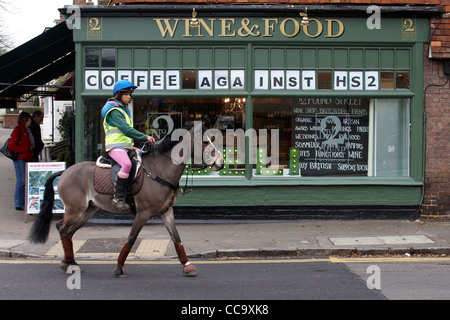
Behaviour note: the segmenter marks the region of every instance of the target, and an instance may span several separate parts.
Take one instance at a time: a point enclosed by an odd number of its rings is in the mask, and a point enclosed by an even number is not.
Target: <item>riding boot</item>
[[[128,211],[130,208],[129,204],[128,203],[127,204],[125,199],[127,195],[128,183],[128,179],[124,179],[117,177],[116,179],[114,192],[113,205],[118,209],[122,211]]]

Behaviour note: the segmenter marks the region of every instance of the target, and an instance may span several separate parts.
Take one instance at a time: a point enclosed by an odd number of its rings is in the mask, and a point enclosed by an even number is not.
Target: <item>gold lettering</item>
[[[231,30],[231,25],[235,23],[235,19],[233,18],[223,18],[219,19],[221,22],[221,27],[222,25],[220,37],[235,37],[236,33],[236,31],[231,32],[233,33],[229,33]]]
[[[185,32],[183,36],[184,37],[191,37],[194,36],[190,34],[190,23],[189,25],[190,20],[189,18],[185,18],[184,20],[183,18],[185,25]]]
[[[90,20],[89,18],[88,31],[100,31],[101,29],[101,25],[98,18],[91,18]]]
[[[273,37],[278,31],[277,29],[279,25],[279,30],[282,35],[288,38],[292,38],[298,35],[303,27],[303,31],[308,38],[316,38],[321,36],[324,30],[324,26],[322,22],[314,18],[309,18],[310,22],[308,26],[301,26],[299,19],[293,18],[285,18],[281,21],[280,18],[263,18],[257,22],[248,18],[243,18],[237,21],[240,27],[236,25],[236,18],[203,18],[198,19],[199,23],[197,30],[189,25],[190,19],[186,18],[154,18],[161,34],[162,38],[174,38],[180,21],[184,21],[184,32],[182,37],[202,37],[206,36],[212,38],[216,37],[214,30],[216,22],[221,24],[219,37],[246,37],[250,36],[257,37]],[[343,35],[345,28],[343,22],[337,19],[324,19],[327,26],[325,38],[337,38]],[[94,30],[99,24],[97,18],[91,18],[91,29]],[[260,27],[265,29],[259,31]]]
[[[325,36],[328,38],[334,38],[339,37],[343,34],[344,30],[344,26],[342,22],[340,20],[334,19],[326,19],[326,21],[328,25],[328,34]],[[337,22],[339,27],[339,30],[337,34],[333,34],[333,22]]]
[[[263,35],[263,37],[270,37],[274,36],[270,33],[273,31],[274,31],[274,24],[269,23],[271,22],[275,22],[273,23],[278,24],[278,19],[276,18],[263,18],[265,25],[265,31]]]
[[[298,21],[292,18],[287,18],[283,20],[280,25],[280,30],[283,35],[290,38],[295,36],[299,33],[300,29],[300,25],[299,25]],[[294,32],[291,34],[287,34],[285,26],[287,21],[292,21],[294,24]]]
[[[238,29],[238,35],[242,37],[245,37],[250,35],[255,36],[259,36],[260,34],[260,32],[259,31],[253,32],[253,29],[258,29],[259,27],[258,25],[254,25],[250,27],[249,28],[250,21],[248,18],[244,18],[241,22],[242,27]]]
[[[308,26],[303,26],[303,30],[306,35],[311,38],[314,38],[319,37],[323,30],[323,27],[320,21],[316,19],[312,18],[309,18],[310,22]],[[317,25],[317,31],[315,35],[311,35],[309,32],[309,28],[310,28],[312,24],[310,23],[313,21],[315,21]]]
[[[175,22],[172,28],[171,24],[170,26],[169,20],[172,20],[167,18],[165,19],[152,19],[156,21],[160,31],[163,38],[165,38],[167,33],[168,32],[171,38],[172,37],[173,38],[175,30],[176,30],[178,22],[182,19],[174,19]],[[165,27],[165,29],[161,22],[162,21],[164,21]]]
[[[217,19],[213,18],[209,18],[208,20],[210,20],[210,25],[209,27],[203,19],[199,19],[200,25],[199,23],[198,30],[198,35],[196,36],[204,36],[202,35],[201,34],[201,25],[209,35],[209,36],[213,37],[214,35],[214,21]]]

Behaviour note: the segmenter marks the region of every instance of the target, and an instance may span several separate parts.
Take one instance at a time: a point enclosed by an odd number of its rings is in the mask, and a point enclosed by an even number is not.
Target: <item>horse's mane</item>
[[[172,135],[174,131],[171,132],[171,133],[164,137],[164,138],[160,143],[156,144],[156,147],[152,150],[156,150],[155,149],[161,153],[165,153],[172,149],[175,145],[179,143],[182,140],[178,140],[172,141]],[[192,126],[186,126],[181,129],[189,130],[192,129]],[[151,150],[150,153],[152,152]]]
[[[168,151],[174,147],[179,141],[172,141],[172,133],[168,134],[170,135],[165,136],[163,140],[159,143],[156,146],[156,148],[159,152],[164,153]]]

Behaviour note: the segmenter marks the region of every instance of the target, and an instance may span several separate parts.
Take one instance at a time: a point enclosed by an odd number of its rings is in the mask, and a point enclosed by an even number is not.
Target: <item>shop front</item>
[[[177,207],[252,208],[276,208],[275,212],[297,212],[327,209],[332,213],[356,207],[390,211],[394,216],[404,209],[410,213],[417,210],[422,201],[424,168],[423,91],[423,49],[429,33],[429,20],[417,13],[383,17],[381,29],[368,27],[368,14],[347,15],[330,11],[320,15],[309,11],[309,25],[302,25],[301,10],[269,11],[259,7],[250,14],[244,10],[196,6],[197,24],[193,23],[189,6],[154,10],[150,4],[120,7],[82,7],[82,28],[74,29],[76,56],[76,162],[96,159],[104,144],[100,111],[106,99],[110,97],[115,80],[128,79],[137,86],[131,107],[136,128],[162,140],[174,130],[201,121],[207,127],[214,130],[216,143],[221,146],[226,162],[225,168],[218,173],[209,170],[189,171],[188,187],[193,186],[194,191],[178,198]]]

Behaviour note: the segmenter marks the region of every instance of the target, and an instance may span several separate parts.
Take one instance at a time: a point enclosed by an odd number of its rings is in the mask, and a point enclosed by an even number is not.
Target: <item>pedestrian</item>
[[[155,142],[154,138],[138,131],[133,128],[133,123],[128,106],[131,100],[131,95],[136,87],[129,80],[121,80],[116,82],[113,88],[113,93],[114,97],[108,100],[102,109],[101,114],[104,119],[103,123],[105,134],[105,148],[108,155],[118,163],[121,167],[116,179],[115,184],[113,201],[113,205],[121,211],[126,211],[131,207],[126,202],[125,198],[127,194],[128,183],[128,179],[131,168],[131,162],[128,156],[128,151],[132,150],[134,146],[134,140],[139,141],[146,141],[150,143]]]
[[[33,153],[30,135],[27,131],[27,129],[31,124],[31,115],[27,112],[21,112],[18,119],[18,124],[13,131],[8,146],[10,149],[18,153],[18,159],[13,162],[15,170],[16,178],[15,194],[14,201],[16,210],[24,210],[25,204],[25,166],[27,162],[33,159]]]
[[[41,137],[41,132],[40,123],[41,123],[44,116],[43,112],[39,110],[37,110],[32,114],[31,118],[32,120],[29,129],[31,131],[32,137],[34,141],[33,153],[33,157],[32,162],[39,162],[39,155],[43,149],[44,148],[44,144]]]

